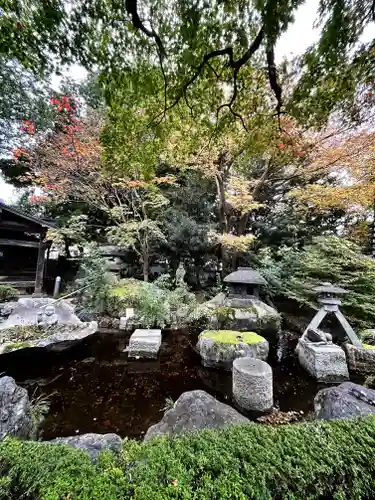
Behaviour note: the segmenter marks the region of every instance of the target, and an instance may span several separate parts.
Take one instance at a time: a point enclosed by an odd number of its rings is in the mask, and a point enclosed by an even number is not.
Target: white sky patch
[[[318,39],[320,33],[320,29],[314,28],[314,24],[318,16],[318,12],[319,0],[307,0],[307,2],[298,8],[295,15],[295,21],[289,28],[280,38],[277,43],[275,49],[275,54],[276,62],[280,63],[285,57],[289,60],[296,56],[300,55]]]
[[[16,200],[19,195],[18,190],[11,185],[6,183],[2,177],[0,175],[0,201],[2,201],[6,203],[13,202]]]
[[[51,79],[51,85],[54,90],[59,91],[61,83],[63,77],[68,77],[72,78],[78,82],[82,82],[86,78],[88,73],[85,68],[77,64],[73,64],[63,72],[63,75],[53,75]]]

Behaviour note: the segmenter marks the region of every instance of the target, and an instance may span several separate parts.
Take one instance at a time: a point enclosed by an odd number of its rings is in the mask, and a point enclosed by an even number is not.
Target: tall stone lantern
[[[259,298],[260,286],[267,284],[266,280],[260,275],[260,273],[248,267],[238,267],[238,269],[224,278],[224,282],[228,284],[227,298],[244,299]]]
[[[318,294],[318,303],[322,305],[312,320],[305,330],[304,335],[310,330],[318,329],[324,318],[329,314],[334,314],[344,330],[352,344],[359,347],[363,345],[339,308],[341,304],[340,295],[349,293],[347,290],[333,285],[329,282],[326,282],[312,289]]]

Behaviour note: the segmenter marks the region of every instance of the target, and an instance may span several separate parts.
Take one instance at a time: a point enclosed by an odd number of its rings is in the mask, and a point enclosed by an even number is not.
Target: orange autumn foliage
[[[311,204],[323,211],[328,209],[335,208],[343,209],[347,211],[364,211],[374,204],[375,186],[375,131],[369,130],[363,130],[359,132],[341,136],[335,136],[317,146],[312,153],[309,164],[305,167],[305,176],[312,176],[317,173],[324,175],[329,182],[313,183],[293,192],[292,195],[307,206]]]

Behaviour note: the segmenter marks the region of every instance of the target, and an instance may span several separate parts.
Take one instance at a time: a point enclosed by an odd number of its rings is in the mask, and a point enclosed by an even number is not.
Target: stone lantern
[[[333,313],[341,325],[353,345],[362,346],[361,342],[352,328],[340,310],[341,301],[339,296],[350,292],[342,288],[335,286],[328,282],[326,282],[312,290],[318,293],[318,302],[322,305],[306,329],[303,335],[307,334],[308,330],[314,330],[318,328],[327,314]]]
[[[218,294],[204,305],[213,312],[209,323],[209,327],[215,330],[231,330],[235,332],[255,332],[260,334],[273,341],[277,338],[280,329],[281,317],[274,308],[260,300],[259,295],[260,287],[267,284],[266,280],[256,271],[248,267],[239,267],[238,269],[227,276],[223,280],[226,285],[226,289]]]
[[[228,284],[228,288],[227,297],[230,298],[244,299],[259,298],[260,286],[267,284],[266,280],[256,271],[248,267],[240,267],[234,272],[233,272],[224,278],[224,282]]]

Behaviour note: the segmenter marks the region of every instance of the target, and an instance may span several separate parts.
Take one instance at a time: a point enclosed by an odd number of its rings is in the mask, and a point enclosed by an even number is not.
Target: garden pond
[[[163,331],[163,341],[159,359],[155,361],[129,360],[125,351],[130,335],[122,332],[98,332],[72,348],[60,353],[46,352],[42,349],[25,350],[2,355],[0,362],[0,372],[12,376],[18,384],[28,389],[30,397],[46,396],[51,404],[42,429],[42,439],[49,440],[54,438],[91,432],[100,433],[114,432],[124,437],[141,439],[150,426],[161,420],[164,410],[185,391],[203,389],[221,401],[232,405],[231,382],[231,373],[226,371],[203,368],[195,348],[198,332],[176,331]],[[294,350],[297,339],[295,335],[284,333],[278,347],[271,348],[269,362],[273,368],[274,384],[274,403],[282,412],[295,411],[299,419],[308,418],[312,413],[314,396],[323,386],[308,376],[296,361]]]

